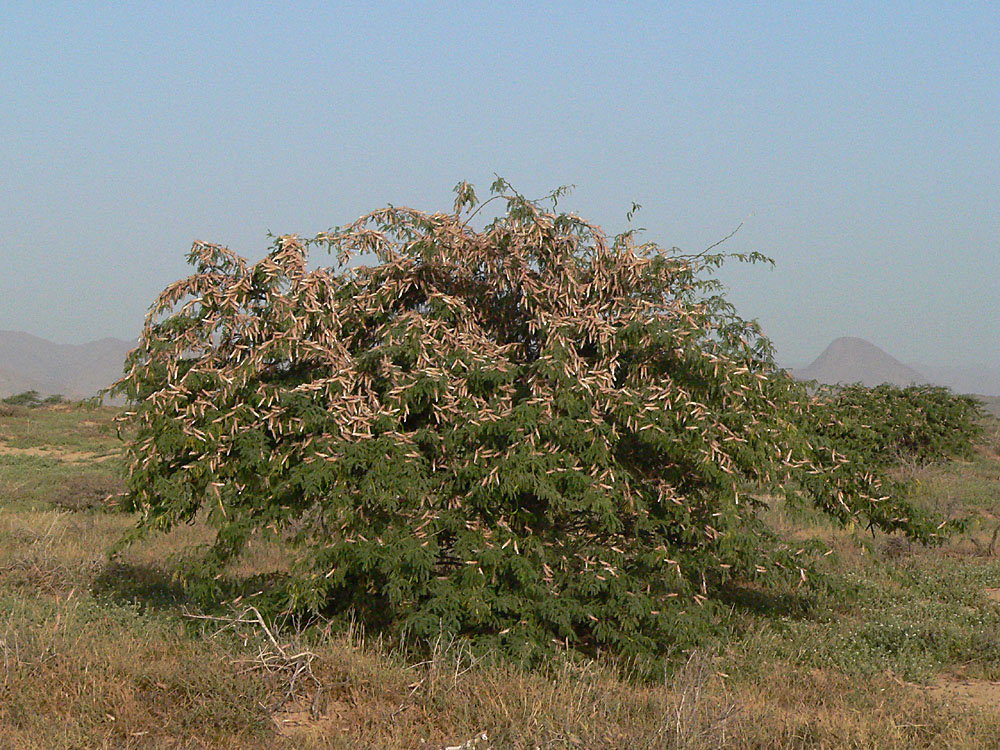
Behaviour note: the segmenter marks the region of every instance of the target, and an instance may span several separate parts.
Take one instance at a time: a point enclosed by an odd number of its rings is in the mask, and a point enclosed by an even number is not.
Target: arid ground
[[[830,546],[825,581],[811,589],[735,592],[719,638],[693,653],[656,684],[631,682],[620,666],[567,660],[535,673],[472,654],[459,643],[442,641],[431,658],[416,664],[360,627],[341,633],[319,624],[300,632],[288,622],[266,620],[242,601],[221,603],[210,611],[194,606],[174,578],[174,553],[208,538],[209,530],[197,524],[132,546],[112,561],[106,551],[134,522],[105,498],[120,487],[117,439],[110,422],[115,410],[62,407],[4,410],[0,417],[0,746],[12,748],[574,748],[994,748],[1000,745],[1000,431],[992,420],[974,461],[899,469],[917,481],[919,500],[946,515],[970,517],[968,531],[931,550],[858,528],[837,528],[813,512],[773,507],[769,521],[794,535],[821,537]],[[244,572],[280,567],[282,550],[258,545]]]

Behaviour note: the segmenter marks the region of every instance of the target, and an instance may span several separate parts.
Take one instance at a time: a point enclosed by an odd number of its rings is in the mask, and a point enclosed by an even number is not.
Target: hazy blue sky
[[[616,232],[625,228],[625,212],[637,200],[648,239],[697,252],[746,221],[727,249],[761,251],[775,258],[777,268],[733,267],[723,275],[742,314],[759,318],[786,363],[807,362],[838,335],[863,336],[907,362],[1000,365],[1000,4],[992,3],[583,3],[316,3],[281,12],[261,3],[11,3],[0,4],[0,326],[64,342],[137,335],[145,309],[163,286],[188,273],[183,258],[193,238],[222,243],[256,260],[265,252],[266,232],[312,234],[390,202],[434,211],[450,206],[454,183],[467,178],[484,192],[497,172],[529,195],[572,182],[578,188],[564,205]]]

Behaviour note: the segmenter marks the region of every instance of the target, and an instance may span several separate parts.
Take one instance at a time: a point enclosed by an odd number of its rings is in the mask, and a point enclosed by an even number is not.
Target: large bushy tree
[[[142,512],[140,530],[166,530],[204,514],[218,531],[205,561],[220,566],[240,552],[253,533],[279,534],[298,557],[283,591],[287,607],[346,612],[425,638],[444,632],[494,640],[516,650],[554,641],[585,649],[648,654],[682,641],[726,581],[805,576],[809,555],[801,546],[775,537],[758,518],[768,492],[783,482],[834,516],[930,539],[934,528],[884,489],[883,480],[801,427],[808,394],[774,366],[768,341],[721,297],[711,274],[723,255],[686,256],[638,241],[630,232],[613,238],[586,220],[520,196],[501,180],[493,188],[505,211],[481,230],[470,223],[479,206],[470,185],[460,184],[453,212],[429,214],[391,206],[310,240],[282,235],[264,259],[253,265],[223,247],[198,242],[189,255],[195,274],[168,287],[155,303],[118,391],[129,397],[128,506]],[[310,246],[331,250],[335,264],[310,271],[306,255]]]

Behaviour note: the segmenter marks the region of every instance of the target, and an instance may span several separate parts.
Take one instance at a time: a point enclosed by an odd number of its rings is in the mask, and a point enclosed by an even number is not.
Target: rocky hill
[[[0,331],[0,398],[29,390],[37,390],[42,396],[58,394],[75,399],[91,397],[101,389],[120,377],[126,355],[134,347],[133,343],[113,338],[107,338],[79,345],[57,344],[22,332]]]
[[[1000,411],[1000,370],[985,365],[978,367],[933,367],[920,364],[904,364],[873,344],[863,339],[844,336],[832,342],[816,360],[806,367],[788,370],[795,377],[802,380],[815,380],[824,384],[847,384],[860,382],[869,387],[885,383],[901,386],[913,384],[930,384],[948,387],[956,393],[979,395],[988,405],[990,411]]]
[[[790,371],[795,377],[804,380],[814,380],[826,384],[846,384],[860,382],[870,387],[885,383],[901,386],[930,382],[930,379],[913,368],[902,363],[873,344],[863,339],[851,337],[842,337],[833,341],[817,359],[805,368]]]

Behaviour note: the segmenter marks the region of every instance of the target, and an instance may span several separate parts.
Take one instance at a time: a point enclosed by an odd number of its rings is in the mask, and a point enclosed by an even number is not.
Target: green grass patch
[[[115,494],[122,488],[121,479],[112,462],[68,462],[60,459],[41,456],[0,454],[0,507],[9,509],[38,510],[55,507],[71,510],[94,510],[109,507],[103,500],[110,495]]]
[[[0,418],[0,440],[6,447],[23,449],[35,447],[53,450],[72,450],[105,455],[116,454],[122,447],[110,421],[118,410],[111,407],[92,407],[76,404],[17,410],[12,414]]]

